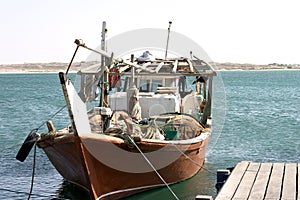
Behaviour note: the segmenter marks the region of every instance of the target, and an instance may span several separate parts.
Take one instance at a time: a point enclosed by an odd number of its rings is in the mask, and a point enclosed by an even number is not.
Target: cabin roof
[[[138,61],[132,62],[136,65],[130,65],[123,61],[120,61],[116,66],[120,69],[119,71],[124,75],[128,74],[129,75],[132,73],[131,70],[134,69],[137,76],[141,75],[156,76],[183,76],[181,75],[190,76],[196,76],[201,75],[212,76],[216,76],[216,72],[210,64],[204,61],[199,59],[179,58],[174,58],[170,59],[165,60],[161,59],[156,59],[152,61],[140,62],[136,62]]]
[[[132,70],[133,68],[135,71],[135,76],[163,76],[167,77],[186,76],[216,76],[217,74],[213,67],[208,63],[202,60],[198,59],[192,59],[186,58],[181,57],[181,58],[157,59],[150,61],[138,62],[136,59],[133,63],[128,60],[117,59],[111,64],[110,69],[114,68],[118,68],[119,73],[124,76],[131,76]],[[86,67],[82,68],[79,73],[82,74],[101,74],[101,71],[103,68],[100,63],[94,63]]]

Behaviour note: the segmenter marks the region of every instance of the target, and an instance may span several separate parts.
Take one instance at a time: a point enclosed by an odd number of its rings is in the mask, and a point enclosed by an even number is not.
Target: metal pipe
[[[168,33],[167,40],[166,48],[165,55],[165,61],[167,58],[167,54],[169,41],[170,29],[172,22],[173,21],[169,21]]]
[[[69,64],[65,74],[67,75],[71,66],[77,52],[79,47],[79,45],[77,45],[76,49]],[[75,41],[76,43],[76,40]]]
[[[154,73],[155,71],[156,70],[148,69],[142,66],[129,61],[125,60],[116,59],[112,58],[110,54],[102,50],[98,50],[92,49],[88,47],[83,43],[82,42],[81,44],[82,40],[76,39],[75,42],[76,44],[89,50],[104,56],[107,58],[111,59],[112,63],[114,61],[126,64],[126,65],[133,66],[138,69],[142,69],[142,70]],[[76,42],[77,40],[78,44]]]

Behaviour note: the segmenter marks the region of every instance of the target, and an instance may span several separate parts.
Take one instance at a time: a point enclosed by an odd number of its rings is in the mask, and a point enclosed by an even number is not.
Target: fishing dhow
[[[200,170],[204,162],[206,151],[211,134],[211,119],[213,78],[217,74],[209,63],[193,55],[188,58],[184,57],[167,58],[167,48],[165,58],[155,58],[147,49],[138,57],[132,54],[128,59],[115,57],[104,49],[100,50],[92,49],[85,45],[82,40],[76,40],[76,50],[67,70],[59,73],[60,82],[71,122],[69,126],[61,130],[56,130],[52,122],[48,120],[47,125],[49,132],[39,135],[36,130],[31,132],[17,155],[17,159],[24,161],[34,143],[45,152],[52,164],[63,177],[68,181],[79,186],[87,191],[92,199],[117,199],[147,190],[164,186],[168,187],[173,196],[177,198],[176,193],[172,191],[169,185],[191,178]],[[78,92],[68,74],[74,57],[79,47],[93,51],[101,56],[100,62],[91,64],[77,73],[79,88]]]

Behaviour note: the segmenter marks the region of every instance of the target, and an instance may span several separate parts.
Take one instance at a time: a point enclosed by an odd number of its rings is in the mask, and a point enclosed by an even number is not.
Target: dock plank
[[[261,163],[255,182],[252,188],[248,199],[250,200],[254,200],[263,199],[265,195],[271,171],[272,165],[272,163]]]
[[[236,165],[230,176],[224,185],[216,198],[216,200],[227,200],[232,199],[238,186],[239,185],[244,174],[250,163],[249,161],[242,161]]]
[[[285,163],[285,168],[283,182],[282,194],[281,198],[285,200],[296,199],[297,186],[296,183],[297,168],[297,164],[295,163],[287,163],[286,165]]]
[[[267,200],[291,200],[295,199],[300,200],[300,190],[299,192],[300,184],[300,163],[255,163],[248,161],[243,161],[238,163],[216,197],[216,200],[258,200],[262,199]]]
[[[260,168],[261,163],[258,163],[250,162],[249,167],[248,165],[247,171],[253,171],[257,172]]]
[[[300,191],[300,188],[299,190],[300,184],[300,163],[298,163],[298,174],[297,172],[298,176],[297,178],[298,180],[298,185],[297,190],[298,188],[297,195],[298,196],[297,199],[300,200],[300,193],[299,195]]]
[[[284,167],[284,163],[274,163],[272,168],[271,175],[267,189],[265,198],[266,200],[269,199],[275,200],[276,199],[280,199],[281,193],[282,184],[283,180]]]
[[[235,194],[234,195],[233,200],[243,199],[247,199],[250,193],[252,187],[257,175],[259,168],[260,164],[258,163],[250,163],[237,189]]]

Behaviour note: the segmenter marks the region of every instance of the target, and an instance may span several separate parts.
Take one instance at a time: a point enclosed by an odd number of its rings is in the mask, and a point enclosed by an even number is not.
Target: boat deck
[[[299,189],[300,181],[300,163],[258,163],[247,161],[243,161],[238,163],[231,173],[229,177],[219,192],[215,199],[218,200],[237,199],[241,200],[248,199],[256,200],[265,199],[300,199]]]

